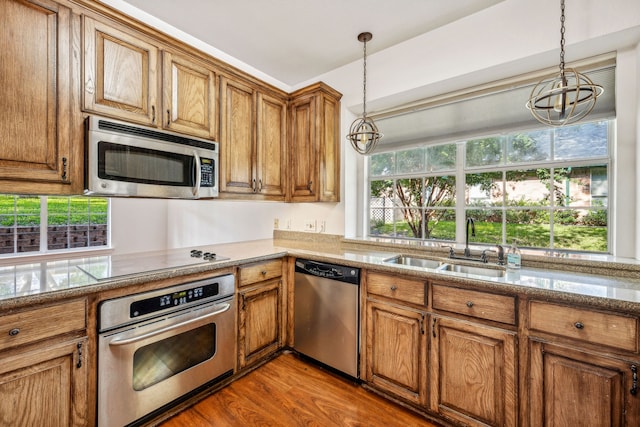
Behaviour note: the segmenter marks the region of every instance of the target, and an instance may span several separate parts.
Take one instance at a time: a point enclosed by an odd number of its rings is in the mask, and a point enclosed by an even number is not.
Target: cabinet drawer
[[[243,286],[265,280],[281,276],[282,274],[282,259],[243,266],[239,268],[239,286]]]
[[[28,310],[0,317],[0,349],[5,349],[67,333],[86,329],[86,303],[84,299],[47,307]]]
[[[425,289],[426,285],[424,281],[404,278],[396,276],[374,273],[369,273],[367,277],[367,289],[368,293],[396,299],[415,304],[422,305],[426,305]]]
[[[599,312],[583,308],[577,308],[542,302],[532,301],[529,306],[529,329],[540,331],[597,344],[635,352],[638,348],[638,327],[636,318],[610,313]]]
[[[486,293],[479,291],[468,290],[440,284],[432,284],[432,304],[434,309],[456,313],[507,324],[516,325],[516,299],[512,296],[499,295]]]

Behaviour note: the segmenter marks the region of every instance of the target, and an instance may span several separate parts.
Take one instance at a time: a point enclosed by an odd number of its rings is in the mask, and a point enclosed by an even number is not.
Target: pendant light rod
[[[367,117],[366,106],[366,91],[367,61],[367,52],[366,47],[367,43],[372,39],[372,34],[369,32],[363,32],[358,35],[358,40],[363,43],[363,117]]]

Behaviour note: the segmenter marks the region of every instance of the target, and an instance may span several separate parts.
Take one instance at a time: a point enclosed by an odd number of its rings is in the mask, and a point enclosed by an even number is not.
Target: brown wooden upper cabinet
[[[139,35],[134,35],[109,25],[85,16],[84,21],[84,90],[83,105],[85,110],[129,121],[155,126],[158,119],[158,60],[159,48],[150,41]]]
[[[0,192],[50,194],[70,194],[82,191],[82,145],[72,143],[82,122],[75,120],[72,104],[74,86],[70,84],[81,64],[73,61],[72,52],[76,36],[73,15],[70,9],[52,1],[7,0],[0,2],[0,14],[3,18],[0,27],[0,38],[2,45],[0,52],[0,107],[5,114],[0,123]],[[79,35],[79,21],[76,29]]]
[[[211,68],[184,55],[162,50],[161,45],[153,40],[125,28],[121,29],[85,16],[84,21],[84,110],[116,118],[205,138],[217,139],[216,112],[216,74]],[[159,57],[162,56],[162,65],[159,69]]]
[[[255,86],[223,76],[220,79],[221,94],[220,185],[221,198],[226,196],[275,200],[284,200],[286,187],[285,155],[286,151],[286,99],[258,91]]]
[[[213,70],[179,55],[164,51],[163,56],[163,112],[162,127],[176,131],[212,139],[217,139],[216,128],[216,76]]]
[[[289,110],[289,165],[290,169],[289,194],[290,201],[299,202],[310,202],[317,201],[336,202],[340,200],[340,99],[342,95],[323,83],[320,82],[292,93]]]

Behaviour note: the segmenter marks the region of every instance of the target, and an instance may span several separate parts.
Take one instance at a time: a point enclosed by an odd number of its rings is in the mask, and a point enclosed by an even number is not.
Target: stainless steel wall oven
[[[233,374],[235,363],[235,278],[230,274],[194,282],[187,283],[168,288],[104,301],[100,306],[98,349],[98,427],[134,425],[195,390]]]

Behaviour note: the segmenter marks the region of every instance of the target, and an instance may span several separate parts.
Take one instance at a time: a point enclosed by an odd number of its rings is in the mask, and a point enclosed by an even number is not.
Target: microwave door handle
[[[116,340],[109,342],[109,346],[120,346],[134,343],[163,333],[178,328],[216,316],[229,310],[231,305],[227,303],[220,309],[202,316],[192,319],[176,324],[154,330],[147,333],[126,339]]]
[[[197,152],[194,151],[193,156],[194,154],[195,162],[195,170],[196,178],[195,185],[192,191],[195,198],[198,198],[198,195],[201,183],[201,163],[200,158]]]

